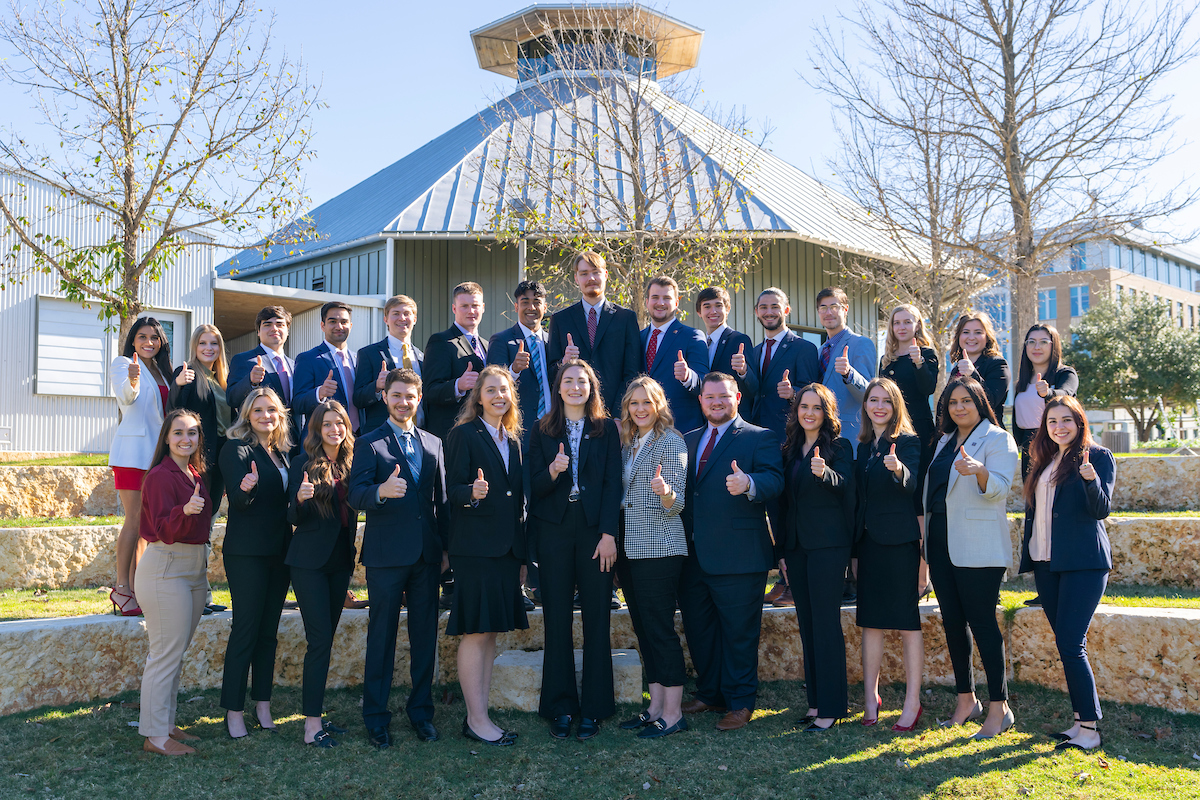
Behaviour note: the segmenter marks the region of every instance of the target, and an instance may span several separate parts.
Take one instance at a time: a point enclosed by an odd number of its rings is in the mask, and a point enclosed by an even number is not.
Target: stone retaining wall
[[[1151,456],[1129,457],[1116,456],[1116,481],[1112,506],[1112,511],[1146,511],[1200,509],[1200,456]],[[1008,502],[1008,510],[1018,512],[1024,509],[1019,471],[1014,478]]]
[[[91,616],[0,623],[0,714],[85,701],[138,689],[146,651],[144,620],[133,618]],[[1134,609],[1100,606],[1089,633],[1089,654],[1104,700],[1147,704],[1177,712],[1200,713],[1200,609]],[[1049,628],[1041,609],[1020,609],[1012,623],[1003,622],[1012,677],[1061,690],[1066,686]],[[763,680],[802,679],[801,643],[793,609],[766,609],[763,618],[759,673]],[[186,657],[182,681],[185,690],[219,686],[231,615],[227,612],[203,618]],[[335,642],[328,682],[332,688],[361,684],[368,611],[345,611]],[[286,611],[280,623],[276,683],[291,686],[300,685],[304,650],[303,625],[299,612]],[[937,606],[932,602],[921,607],[926,653],[926,682],[950,686],[952,677]],[[530,629],[498,636],[497,651],[542,649],[542,614],[529,614]],[[454,681],[457,639],[444,635],[448,612],[439,620],[438,682]],[[861,682],[859,629],[854,625],[854,610],[843,611],[850,683]],[[885,683],[904,680],[898,634],[887,635],[882,675]],[[627,611],[612,613],[612,648],[637,648]],[[396,661],[396,685],[408,684],[407,626],[401,621]],[[580,615],[575,613],[576,645],[581,643]],[[985,683],[976,664],[977,682]]]

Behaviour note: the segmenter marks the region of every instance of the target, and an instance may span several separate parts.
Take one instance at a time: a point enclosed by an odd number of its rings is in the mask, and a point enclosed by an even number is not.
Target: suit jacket
[[[300,354],[295,361],[292,410],[294,418],[300,426],[300,444],[306,438],[309,418],[320,403],[315,392],[332,371],[337,388],[332,398],[349,411],[347,388],[352,396],[355,370],[355,363],[350,364],[349,386],[345,386],[341,365],[337,363],[327,344],[323,341],[319,345]],[[361,409],[356,406],[356,413],[350,416],[354,434],[360,433],[362,422]],[[354,362],[354,354],[347,349],[347,358]]]
[[[231,408],[233,418],[236,420],[242,404],[250,392],[255,388],[250,381],[250,374],[256,362],[256,358],[262,356],[263,366],[266,373],[262,385],[275,391],[283,401],[285,406],[291,408],[292,398],[285,395],[273,361],[275,355],[260,344],[251,350],[234,355],[230,361],[230,372],[227,383],[227,399]],[[285,355],[284,360],[293,378],[291,387],[294,393],[295,362]],[[293,426],[293,434],[298,430]]]
[[[930,399],[935,390],[939,371],[939,362],[934,349],[921,347],[923,365],[918,369],[907,355],[902,355],[885,365],[881,356],[878,375],[893,380],[901,390],[908,413],[924,448],[932,453],[935,425]]]
[[[198,381],[207,380],[202,374],[197,372],[194,381],[180,387],[175,380],[185,367],[179,366],[173,373],[170,380],[170,389],[167,406],[169,410],[184,408],[195,412],[200,418],[205,448],[206,470],[206,484],[214,496],[219,498],[223,488],[218,457],[220,451],[227,439],[218,433],[218,409],[215,395],[210,390],[202,400],[197,390]],[[224,421],[227,428],[232,424],[232,420],[228,419]]]
[[[397,363],[392,357],[386,336],[382,341],[365,346],[357,351],[353,398],[363,417],[362,429],[363,434],[374,431],[386,422],[389,417],[385,401],[376,388],[376,380],[383,364],[386,363],[389,371],[401,367],[403,363]],[[410,343],[410,360],[414,361],[419,374],[424,375],[424,353]],[[424,404],[422,404],[414,421],[417,427],[424,428]]]
[[[523,426],[522,444],[527,453],[532,430],[536,429],[538,418],[538,402],[542,389],[535,375],[531,361],[531,366],[519,374],[516,381]],[[519,326],[515,325],[492,336],[488,343],[487,363],[510,367],[517,356],[519,344],[524,341],[524,335]],[[542,368],[545,372],[547,384],[553,386],[553,375],[549,372],[547,334],[543,329],[539,334],[547,357],[543,361]]]
[[[464,333],[453,323],[447,330],[432,335],[428,341],[422,368],[424,389],[423,400],[427,431],[444,440],[455,422],[466,394],[461,397],[456,396],[456,381],[471,367],[480,372],[485,366],[485,361],[476,355]],[[481,335],[475,334],[486,357],[487,342]]]
[[[219,459],[229,501],[228,516],[223,552],[229,555],[272,556],[283,559],[288,549],[292,534],[292,527],[288,520],[288,494],[282,476],[270,456],[260,443],[250,444],[240,440],[230,440],[221,450]],[[257,464],[259,483],[248,492],[241,491],[241,481],[251,470],[251,463]],[[289,464],[288,453],[279,453],[286,468]]]
[[[983,355],[974,364],[976,372],[971,375],[983,385],[985,393],[1001,427],[1003,429],[1004,409],[1008,395],[1011,378],[1008,362],[1003,358],[998,356],[991,356]],[[960,375],[956,362],[950,371],[951,378]]]
[[[668,429],[660,436],[651,438],[639,451],[625,490],[623,539],[621,551],[629,559],[656,558],[687,555],[688,545],[681,514],[686,503],[688,452],[683,438],[675,429]],[[675,492],[676,498],[670,509],[663,508],[660,500],[650,487],[660,465],[662,469],[662,477]],[[623,464],[628,462],[630,452],[627,447],[622,454]]]
[[[675,420],[676,429],[685,432],[704,426],[705,422],[701,412],[698,399],[701,389],[701,380],[709,370],[708,350],[705,336],[698,330],[685,325],[676,319],[659,338],[654,363],[645,365],[645,373],[659,382],[663,389]],[[686,381],[680,382],[674,376],[674,368],[679,352],[683,352],[691,373]],[[640,337],[643,359],[653,327],[648,327],[640,331]]]
[[[366,520],[360,560],[367,567],[393,567],[410,566],[423,558],[425,563],[439,565],[447,545],[449,522],[446,506],[446,469],[442,442],[428,432],[417,429],[415,434],[422,450],[419,482],[414,480],[403,452],[391,426],[386,424],[356,439],[349,483],[348,501],[355,508],[365,511]],[[393,473],[398,464],[407,483],[404,497],[379,499],[377,490]]]
[[[884,458],[890,450],[893,442],[889,440],[878,442],[858,442],[856,465],[857,487],[856,541],[869,532],[871,539],[881,544],[894,545],[920,540],[920,529],[912,498],[918,483],[922,444],[918,436],[902,434],[895,439],[896,455],[904,470],[899,478],[884,466]]]
[[[685,436],[688,452],[688,471],[683,518],[691,552],[697,557],[700,567],[709,574],[744,574],[770,571],[774,563],[772,543],[767,523],[766,504],[774,500],[783,490],[782,457],[779,438],[770,430],[746,423],[738,416],[717,442],[702,473],[696,474],[698,444],[708,427],[693,431]],[[726,489],[726,479],[732,472],[731,462],[735,459],[742,471],[749,475],[755,487],[754,501],[748,493],[732,497]]]
[[[129,380],[128,369],[134,360],[123,356],[117,356],[110,367],[110,379],[117,400],[120,420],[110,448],[109,465],[147,470],[152,462],[156,445],[164,420],[164,414],[161,394],[157,382],[143,364],[137,387],[133,387]]]
[[[288,501],[288,521],[296,527],[285,560],[286,565],[305,569],[319,569],[327,563],[341,532],[341,502],[335,493],[332,499],[332,516],[324,517],[311,500],[303,502],[297,501],[297,495],[310,459],[306,453],[302,453],[291,463],[287,493]],[[346,569],[353,569],[353,544],[357,527],[357,510],[349,508],[351,551]]]
[[[1056,486],[1052,505],[1050,569],[1054,571],[1112,569],[1111,547],[1103,520],[1110,514],[1112,494],[1115,482],[1115,460],[1111,452],[1094,444],[1089,450],[1089,459],[1098,474],[1094,481],[1084,481],[1076,470],[1062,484]],[[1036,511],[1036,503],[1031,501],[1026,506],[1020,572],[1032,572],[1034,563],[1028,554]]]
[[[619,409],[620,401],[629,382],[641,372],[644,362],[637,316],[633,311],[606,300],[600,309],[595,343],[594,347],[589,343],[584,305],[582,301],[554,314],[551,319],[547,360],[550,364],[549,375],[554,376],[562,360],[568,333],[579,350],[580,357],[593,367],[601,381],[601,393],[609,412]]]
[[[851,441],[857,441],[861,422],[860,413],[868,382],[875,376],[877,357],[874,343],[870,338],[847,330],[847,335],[830,355],[829,363],[821,378],[821,382],[834,393],[837,400],[843,436]],[[845,378],[836,371],[836,360],[842,353],[845,347],[849,347],[850,372]]]
[[[726,326],[721,333],[714,356],[710,365],[710,371],[730,374],[737,380],[738,388],[742,396],[739,406],[739,415],[746,419],[753,419],[753,411],[755,400],[759,392],[758,362],[754,357],[754,346],[749,336]],[[733,370],[731,362],[733,355],[738,352],[739,346],[744,348],[743,352],[747,365],[746,376],[740,376]]]
[[[615,421],[608,419],[604,421],[604,435],[596,438],[590,434],[591,422],[586,420],[580,446],[578,474],[579,496],[588,525],[598,527],[600,533],[619,537],[619,522],[622,494],[622,470],[620,438]],[[533,530],[535,520],[556,525],[562,523],[566,513],[573,482],[570,468],[555,477],[551,477],[548,467],[557,455],[560,443],[570,457],[571,447],[565,425],[562,436],[552,437],[539,428],[532,433],[529,448],[529,462],[531,479],[530,516]]]
[[[853,451],[849,441],[839,437],[829,446],[822,446],[821,455],[826,463],[823,477],[819,479],[813,475],[811,467],[812,451],[784,465],[785,476],[784,489],[777,502],[776,549],[776,561],[788,551],[799,549],[810,550],[838,547],[850,547],[853,541],[855,514],[855,477]]]
[[[951,562],[958,567],[1013,567],[1011,537],[1006,512],[1007,498],[1018,461],[1018,451],[1013,437],[984,418],[963,445],[970,457],[983,462],[989,473],[986,489],[980,492],[974,476],[962,476],[952,466],[946,493],[948,546]],[[952,432],[942,436],[934,451],[934,457],[957,436]],[[928,501],[929,483],[925,481],[926,532],[930,514]]]
[[[778,397],[777,387],[785,370],[789,372],[789,381],[795,389],[820,380],[819,360],[816,346],[788,330],[773,350],[771,360],[764,375],[760,370],[764,345],[760,343],[753,348],[752,367],[759,381],[759,387],[753,409],[753,424],[773,430],[782,442],[785,435],[786,422],[792,401]]]
[[[1070,366],[1060,365],[1052,376],[1050,375],[1043,376],[1051,386],[1050,391],[1045,399],[1062,396],[1076,397],[1079,381],[1077,371]],[[1012,431],[1019,444],[1026,444],[1036,432],[1036,428],[1032,429],[1021,428],[1017,426],[1015,404],[1011,416]],[[1028,387],[1016,385],[1013,390],[1014,396]]]
[[[509,463],[506,471],[498,448],[480,418],[452,428],[445,442],[447,471],[446,475],[448,502],[450,508],[449,553],[455,555],[494,557],[503,556],[511,550],[518,559],[525,560],[527,556],[524,526],[524,496],[520,442],[509,441]],[[483,500],[473,502],[472,487],[480,468],[489,484],[489,493]]]

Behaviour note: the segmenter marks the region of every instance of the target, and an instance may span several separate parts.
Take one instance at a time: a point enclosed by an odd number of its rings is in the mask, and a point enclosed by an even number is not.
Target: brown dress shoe
[[[178,742],[200,741],[200,737],[189,733],[175,726],[169,734],[170,738]]]
[[[795,605],[793,596],[790,587],[788,587],[770,604],[774,607],[791,607]]]
[[[744,727],[750,720],[752,714],[752,710],[747,708],[743,708],[730,711],[724,715],[716,725],[716,729],[722,731],[727,731],[736,730]]]
[[[164,747],[160,748],[154,745],[148,737],[144,741],[143,749],[147,752],[163,755],[174,756],[188,755],[196,753],[195,749],[169,738]]]
[[[343,608],[348,609],[360,609],[367,608],[370,602],[359,600],[351,590],[347,590]]]
[[[714,712],[723,713],[727,710],[722,706],[710,705],[698,699],[691,699],[681,704],[681,710],[687,714],[692,714],[708,712]]]

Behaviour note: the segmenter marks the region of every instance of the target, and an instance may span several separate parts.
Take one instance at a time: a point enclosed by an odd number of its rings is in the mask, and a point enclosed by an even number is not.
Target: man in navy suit
[[[854,333],[846,325],[849,308],[848,296],[840,287],[827,287],[818,293],[816,301],[817,314],[828,335],[820,350],[819,359],[823,384],[833,392],[837,400],[842,428],[842,436],[852,442],[857,440],[861,422],[861,409],[868,383],[875,375],[878,362],[874,341],[869,337]]]
[[[605,299],[607,268],[605,259],[597,253],[587,250],[576,257],[573,265],[575,282],[582,294],[581,301],[554,314],[551,320],[548,358],[552,385],[559,363],[566,358],[581,358],[592,366],[601,382],[601,394],[610,413],[617,412],[627,384],[642,371],[644,363],[641,349],[639,326],[636,313]]]
[[[488,344],[487,363],[509,367],[517,387],[523,424],[522,452],[527,454],[530,432],[550,407],[550,384],[554,376],[548,372],[547,336],[541,324],[546,312],[547,289],[538,281],[521,281],[513,292],[516,324],[492,336]]]
[[[422,379],[409,369],[390,371],[385,382],[385,401],[390,416],[386,423],[356,440],[349,484],[349,503],[367,514],[360,559],[365,566],[370,602],[370,613],[364,674],[363,715],[371,743],[381,750],[392,745],[388,699],[391,691],[400,611],[407,597],[411,690],[406,709],[411,724],[421,742],[437,740],[432,691],[437,646],[438,576],[446,559],[448,520],[446,512],[445,465],[441,441],[412,424],[421,402]]]
[[[646,288],[645,301],[651,324],[641,331],[641,340],[645,363],[644,372],[659,382],[663,389],[675,420],[676,429],[685,433],[701,426],[703,422],[698,401],[702,376],[709,372],[709,358],[705,337],[699,331],[680,322],[676,316],[678,309],[678,283],[670,276],[660,275],[651,279]]]
[[[753,344],[749,336],[729,327],[727,321],[732,308],[730,294],[722,287],[709,287],[698,293],[695,303],[695,310],[704,324],[709,354],[710,371],[730,374],[736,377],[741,398],[738,414],[744,419],[751,419],[754,400],[758,393],[759,379],[756,369],[757,365],[753,358]]]
[[[452,289],[452,312],[455,322],[445,331],[433,334],[428,341],[423,365],[425,386],[424,405],[427,430],[439,438],[444,438],[454,424],[464,399],[477,382],[479,373],[486,364],[487,343],[479,336],[478,329],[485,311],[483,288],[476,282],[462,282]]]
[[[683,705],[684,712],[726,711],[716,727],[722,731],[745,727],[755,707],[763,588],[773,563],[773,548],[767,524],[766,506],[784,490],[781,441],[775,432],[746,423],[736,414],[740,399],[734,376],[711,372],[703,378],[700,402],[706,425],[684,436],[689,455],[683,521],[690,548],[680,581],[679,598],[686,639],[697,674],[695,698]]]
[[[320,403],[330,399],[336,400],[346,409],[355,433],[359,433],[362,426],[361,411],[352,401],[356,360],[355,355],[346,345],[352,326],[352,312],[348,305],[339,301],[330,301],[321,307],[321,325],[324,341],[315,347],[300,354],[295,363],[295,382],[292,406],[293,414],[304,419],[301,424],[300,443],[306,438],[308,419]]]
[[[785,324],[790,310],[787,296],[780,288],[770,287],[761,292],[756,303],[755,314],[763,328],[765,337],[764,342],[754,348],[750,364],[744,365],[745,372],[735,369],[735,374],[745,377],[753,366],[757,367],[759,387],[753,410],[755,424],[772,430],[783,440],[787,418],[795,390],[821,379],[816,346],[790,331]]]
[[[353,399],[363,415],[362,433],[366,433],[374,430],[387,421],[388,413],[383,397],[384,385],[387,373],[396,368],[410,369],[420,377],[425,354],[411,343],[411,337],[417,318],[417,305],[413,299],[405,295],[395,295],[385,303],[384,314],[387,333],[383,340],[366,346],[358,350]],[[424,428],[424,410],[419,408],[415,418],[416,427]]]
[[[255,325],[260,344],[249,351],[234,355],[230,361],[230,371],[227,383],[227,399],[235,419],[243,402],[252,390],[263,386],[272,389],[290,410],[292,404],[295,364],[284,352],[284,345],[288,337],[292,318],[290,313],[280,306],[267,306],[257,314]]]

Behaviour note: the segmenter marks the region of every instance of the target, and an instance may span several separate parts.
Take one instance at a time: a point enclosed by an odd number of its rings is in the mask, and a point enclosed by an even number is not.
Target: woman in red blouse
[[[175,726],[176,706],[183,657],[205,607],[207,559],[205,545],[208,541],[212,511],[208,489],[203,479],[205,468],[201,421],[194,411],[177,408],[166,415],[142,490],[139,535],[147,544],[135,577],[135,590],[145,617],[149,648],[141,686],[139,733],[145,737],[145,751],[166,755],[194,754],[195,750],[182,742],[199,739]]]

